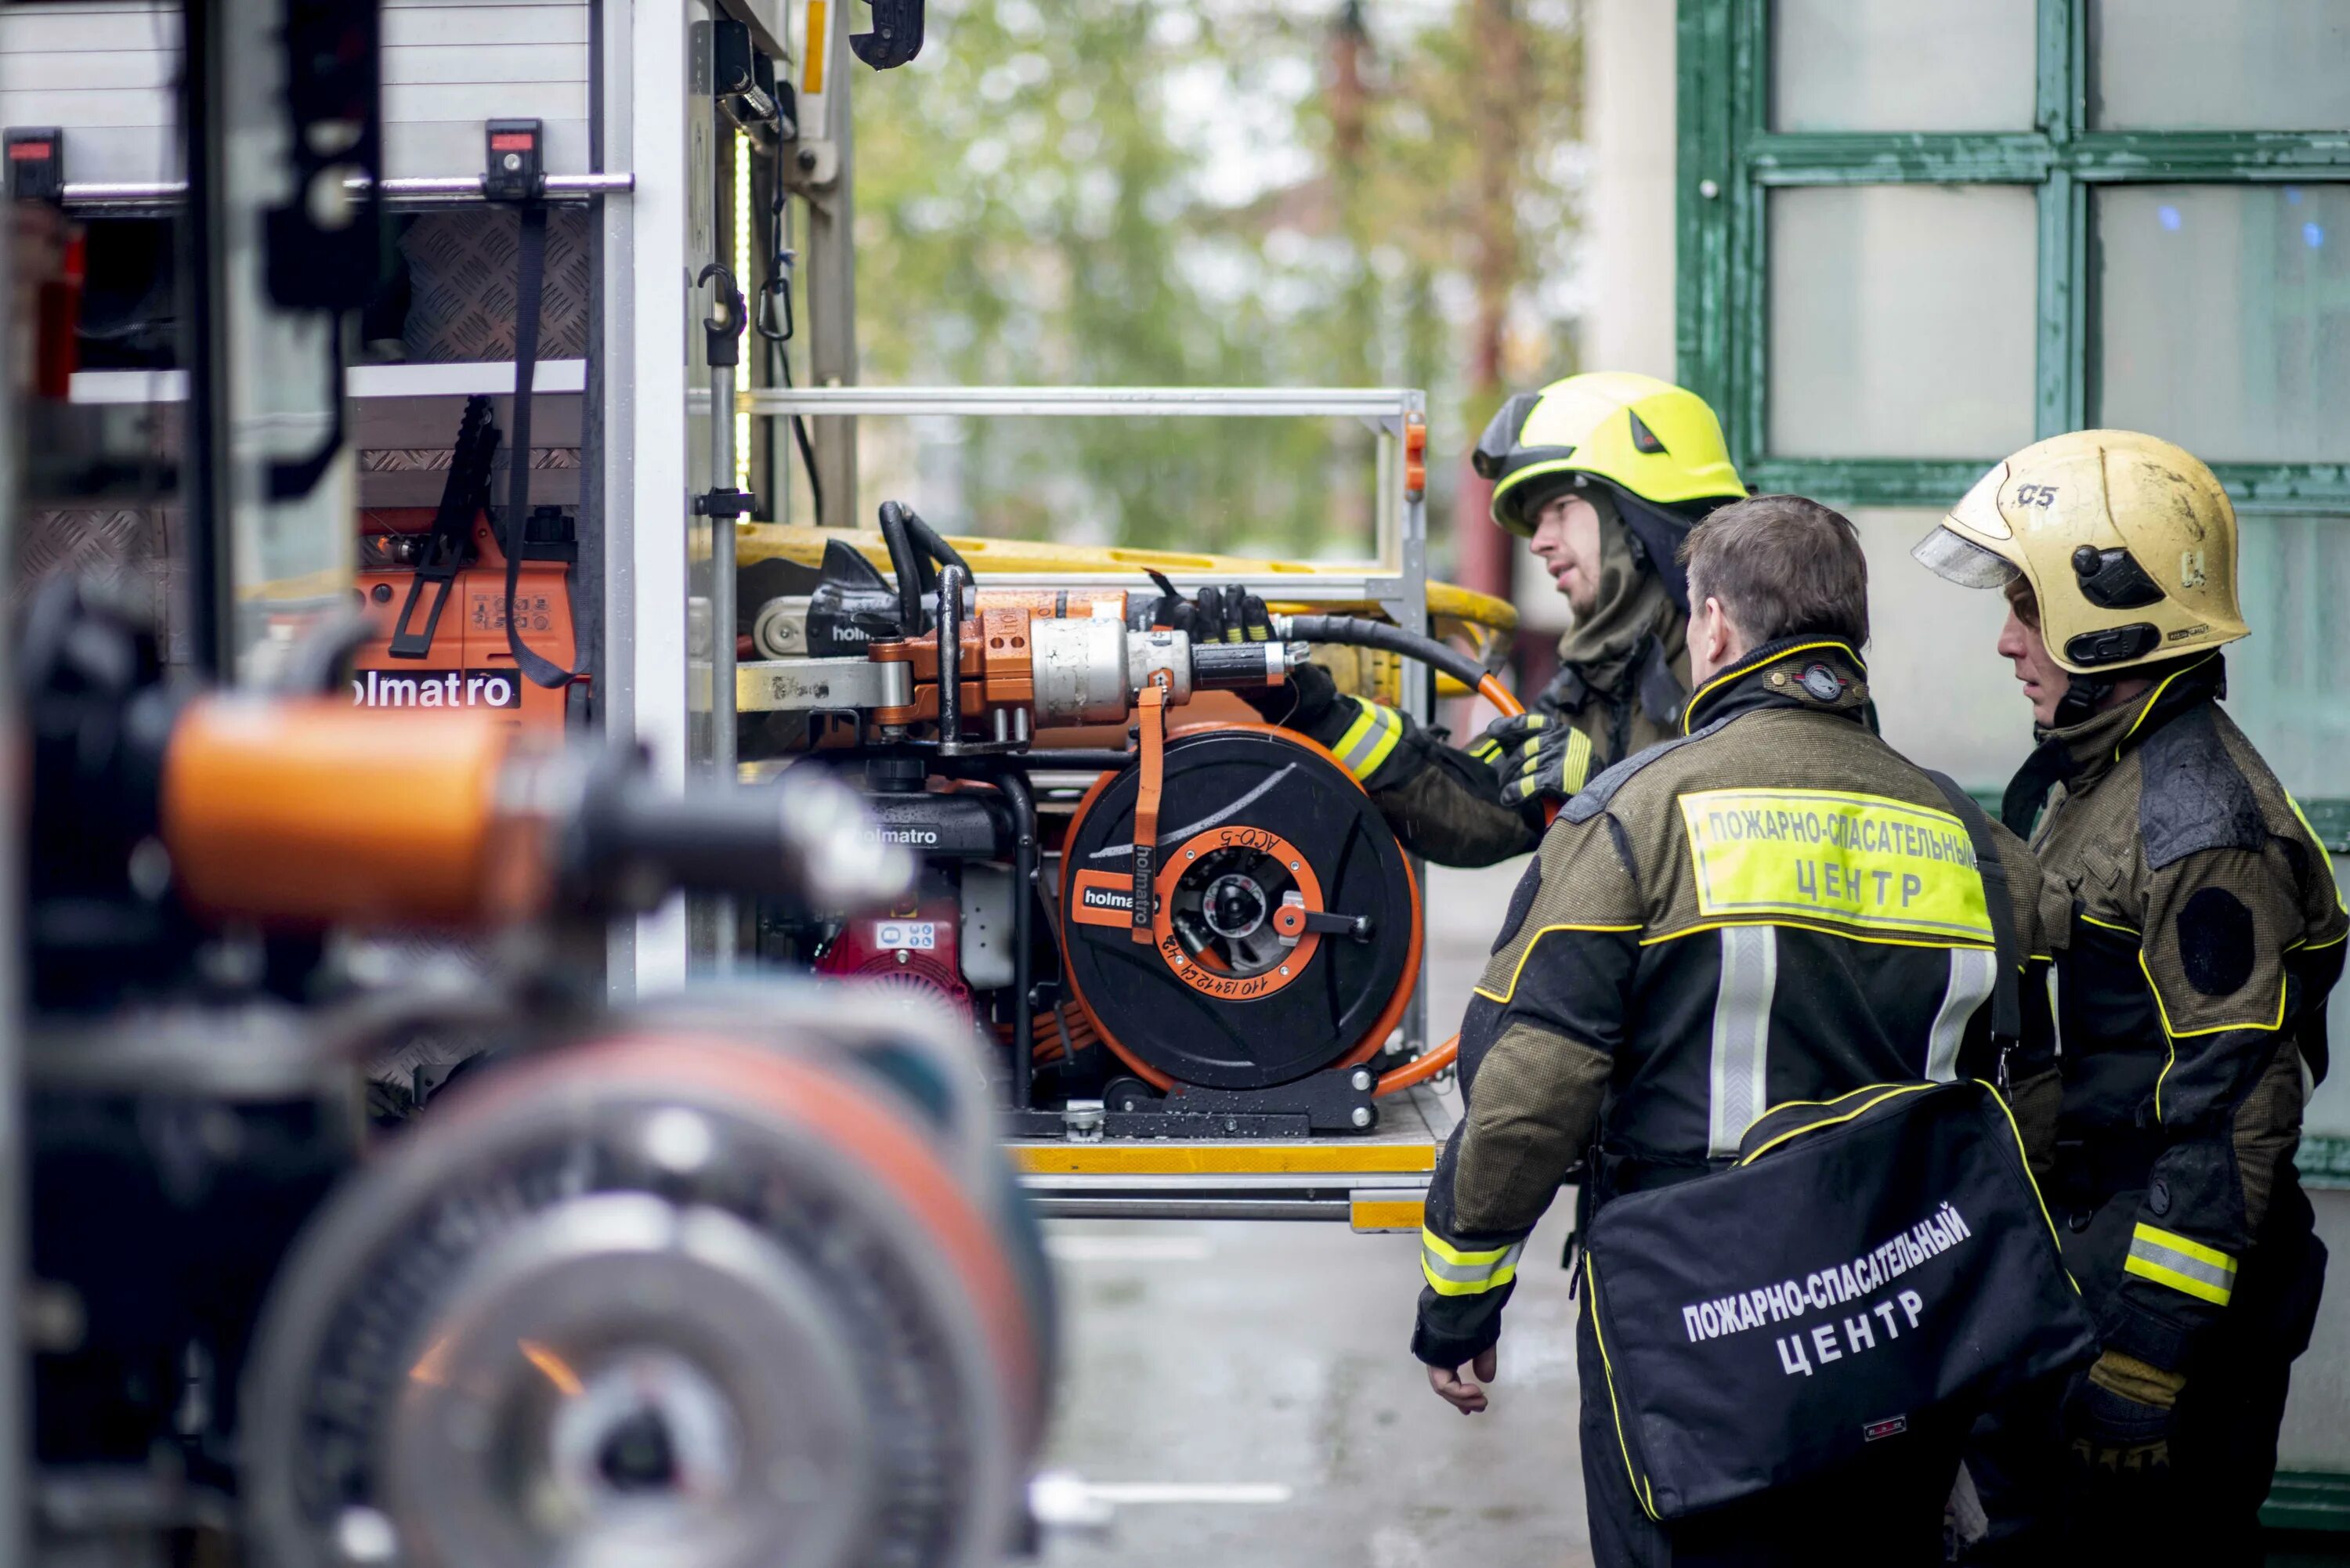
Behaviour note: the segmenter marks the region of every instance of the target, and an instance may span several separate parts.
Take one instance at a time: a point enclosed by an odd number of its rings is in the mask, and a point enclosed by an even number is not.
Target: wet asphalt
[[[1563,1200],[1534,1236],[1507,1319],[1492,1410],[1464,1418],[1437,1398],[1407,1348],[1418,1288],[1416,1238],[1356,1234],[1335,1223],[1057,1221],[1050,1235],[1064,1293],[1066,1355],[1050,1459],[1118,1500],[1107,1535],[1055,1537],[1044,1553],[1048,1568],[1284,1568],[1319,1563],[1400,1568],[1475,1562],[1482,1568],[1579,1568],[1589,1563],[1576,1433],[1573,1302],[1557,1262],[1569,1224]],[[1437,869],[1430,877],[1430,1023],[1440,1036],[1455,1027],[1517,873],[1508,866],[1468,873]]]

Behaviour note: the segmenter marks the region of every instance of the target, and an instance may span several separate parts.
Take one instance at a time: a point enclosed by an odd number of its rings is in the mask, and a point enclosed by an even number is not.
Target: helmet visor
[[[1981,589],[2003,587],[2021,575],[2017,567],[1997,554],[1954,533],[1947,527],[1937,526],[1910,551],[1913,558],[1940,577],[1964,587]]]
[[[1518,393],[1508,399],[1489,421],[1471,455],[1472,472],[1490,482],[1502,479],[1518,448],[1518,438],[1529,414],[1540,399],[1540,393]]]

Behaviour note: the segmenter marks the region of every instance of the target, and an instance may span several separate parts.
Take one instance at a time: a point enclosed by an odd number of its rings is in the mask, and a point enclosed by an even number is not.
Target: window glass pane
[[[2259,0],[2258,4],[2213,4],[2211,0],[2093,0],[2090,8],[2092,78],[2090,123],[2105,128],[2324,130],[2350,125],[2350,7],[2338,0]]]
[[[2033,439],[2036,201],[2031,187],[1918,185],[1783,188],[1770,194],[1770,449],[1779,455],[1994,459]]]
[[[2350,796],[2350,699],[2343,694],[2341,607],[2350,602],[2350,517],[2251,515],[2240,516],[2240,596],[2251,635],[2226,649],[2230,693],[2226,705],[2288,789],[2305,798]]]
[[[1883,737],[1916,763],[1947,773],[1969,789],[2000,790],[2033,749],[2032,713],[2008,662],[1994,648],[2006,613],[2004,597],[1996,591],[1964,589],[1932,574],[1911,558],[1908,551],[1943,517],[1941,510],[1882,508],[1850,511],[1868,560],[1872,644],[1865,652]]]
[[[2209,462],[2342,462],[2350,449],[2350,185],[2121,185],[2095,192],[2100,327],[2098,421],[2107,426],[2145,430],[2177,441]]]
[[[1784,131],[1891,130],[1957,131],[2031,130],[2035,119],[2034,0],[1970,0],[1965,5],[1927,5],[1916,0],[1779,0],[1773,7],[1773,128]]]

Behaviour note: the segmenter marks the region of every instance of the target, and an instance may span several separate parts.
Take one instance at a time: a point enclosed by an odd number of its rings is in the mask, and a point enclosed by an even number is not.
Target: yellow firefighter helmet
[[[2055,436],[2027,447],[1989,471],[1912,552],[1916,559],[1950,581],[1974,587],[2003,587],[2021,576],[2035,597],[2043,639],[2054,659],[2075,675],[2098,676],[2237,640],[2248,635],[2237,597],[2237,528],[2232,505],[2210,467],[2173,443],[2137,431],[2094,430]]]
[[[1745,496],[1714,412],[1696,393],[1651,377],[1627,372],[1597,372],[1567,377],[1534,392],[1513,395],[1490,422],[1472,456],[1473,471],[1493,483],[1491,511],[1494,523],[1521,536],[1532,536],[1542,504],[1561,490],[1601,481],[1623,495],[1675,512],[1702,513],[1710,504]]]

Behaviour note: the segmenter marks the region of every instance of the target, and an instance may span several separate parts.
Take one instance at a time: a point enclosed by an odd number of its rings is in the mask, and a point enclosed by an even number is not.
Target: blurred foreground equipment
[[[151,637],[82,588],[57,583],[33,607],[22,664],[33,778],[27,921],[31,959],[36,1531],[46,1561],[168,1563],[205,1539],[268,1563],[541,1564],[653,1552],[678,1563],[983,1563],[1013,1540],[1043,1410],[1049,1314],[1041,1250],[1003,1166],[972,1042],[950,1018],[847,985],[721,989],[611,1012],[591,964],[604,921],[690,888],[727,890],[836,915],[897,897],[909,872],[847,791],[814,768],[762,789],[664,793],[626,755],[559,749],[487,713],[363,714],[338,698],[214,692],[163,678]],[[372,1147],[363,1063],[387,1035],[459,1023],[505,1045],[415,1124]],[[500,933],[492,979],[454,992],[359,986],[340,960],[348,932],[420,927]]]

